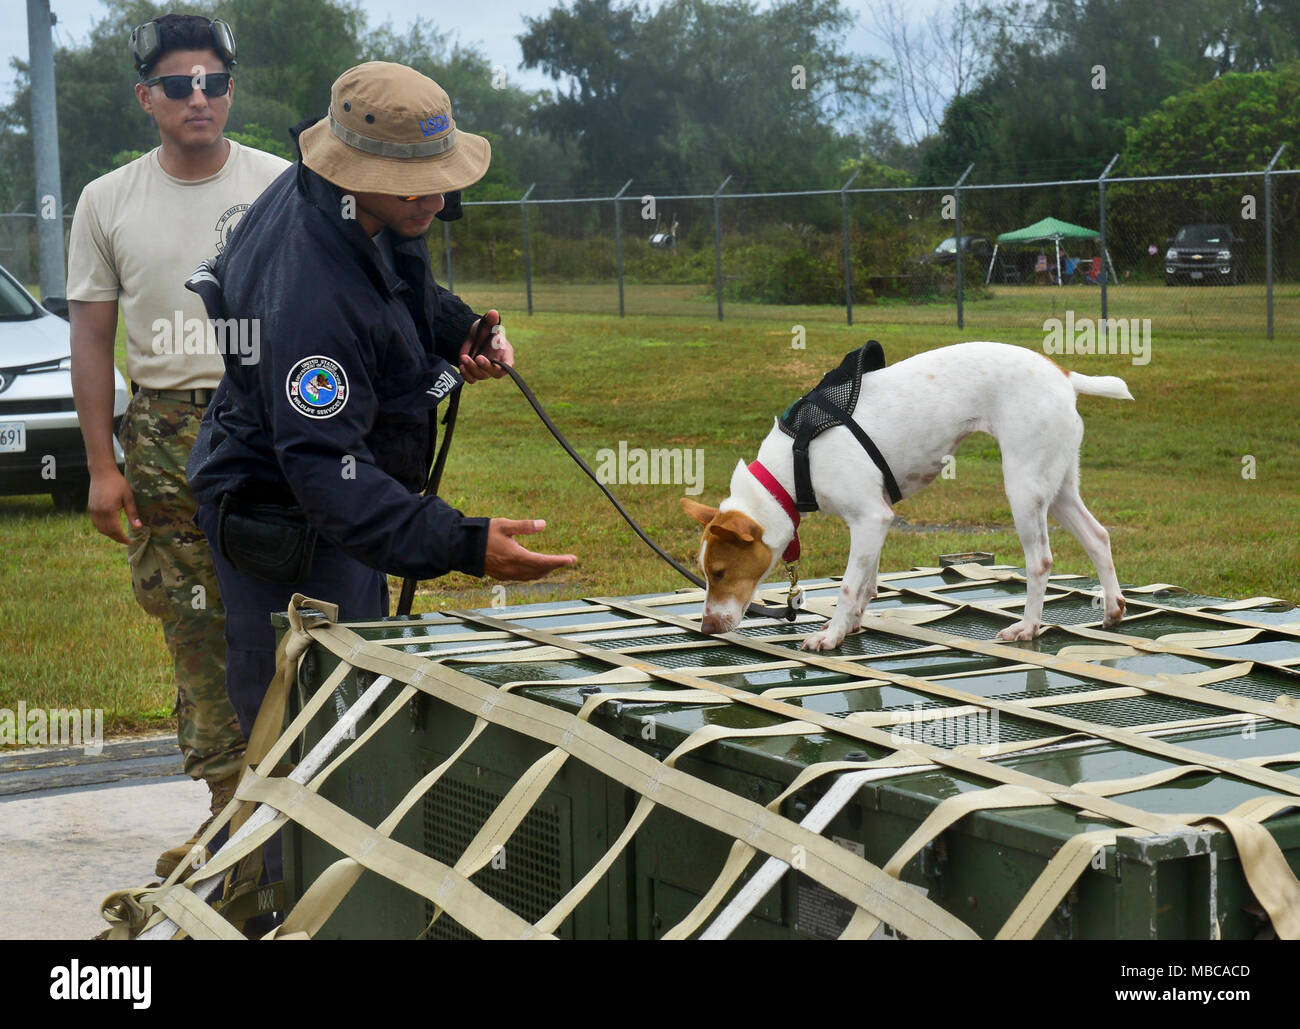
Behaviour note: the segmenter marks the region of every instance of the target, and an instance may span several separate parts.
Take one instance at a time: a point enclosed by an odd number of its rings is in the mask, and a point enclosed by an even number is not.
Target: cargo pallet
[[[1051,578],[1041,635],[1029,644],[995,640],[1024,604],[1025,580],[1011,567],[966,564],[886,575],[860,630],[833,653],[797,649],[833,609],[838,581],[807,582],[807,606],[794,624],[752,619],[724,638],[699,634],[700,592],[522,605],[337,626],[305,601],[278,625],[305,646],[288,706],[295,757],[301,757],[368,696],[343,753],[304,787],[267,778],[240,792],[284,810],[287,910],[306,899],[289,928],[317,938],[459,938],[550,935],[566,938],[993,938],[1192,939],[1296,937],[1300,926],[1300,610],[1268,597],[1234,602],[1161,584],[1125,589],[1129,611],[1120,626],[1103,630],[1096,580],[1058,575]]]

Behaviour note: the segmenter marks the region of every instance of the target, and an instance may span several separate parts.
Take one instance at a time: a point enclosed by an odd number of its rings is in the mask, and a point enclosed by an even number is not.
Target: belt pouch
[[[239,571],[274,583],[296,583],[306,579],[311,569],[317,534],[300,508],[269,504],[244,502],[227,493],[222,498],[218,511],[217,540],[219,552]]]

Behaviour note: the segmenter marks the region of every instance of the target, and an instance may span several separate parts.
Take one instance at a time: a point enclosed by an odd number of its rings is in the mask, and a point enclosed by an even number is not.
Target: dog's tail
[[[1116,376],[1091,376],[1071,371],[1068,377],[1076,393],[1101,396],[1116,399],[1134,400],[1126,384],[1122,379]]]

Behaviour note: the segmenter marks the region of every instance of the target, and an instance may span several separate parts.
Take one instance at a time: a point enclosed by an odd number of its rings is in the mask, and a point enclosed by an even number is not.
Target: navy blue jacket
[[[251,362],[232,345],[224,356],[226,374],[209,406],[186,472],[197,500],[216,505],[227,492],[252,500],[299,504],[321,536],[371,568],[397,575],[432,578],[453,570],[482,575],[489,519],[467,518],[438,498],[419,496],[431,462],[437,404],[463,383],[453,363],[477,314],[433,281],[426,241],[392,236],[397,275],[391,274],[358,221],[344,217],[343,192],[299,162],[276,179],[249,209],[214,265],[187,284],[204,298],[210,318],[258,319],[260,354]]]

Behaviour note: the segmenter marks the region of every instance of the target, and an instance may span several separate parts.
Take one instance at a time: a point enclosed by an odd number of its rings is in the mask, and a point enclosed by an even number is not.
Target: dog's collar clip
[[[786,611],[784,615],[785,620],[792,622],[796,620],[798,613],[805,605],[805,594],[803,588],[798,585],[798,561],[785,560],[786,571],[791,579],[786,598]]]

